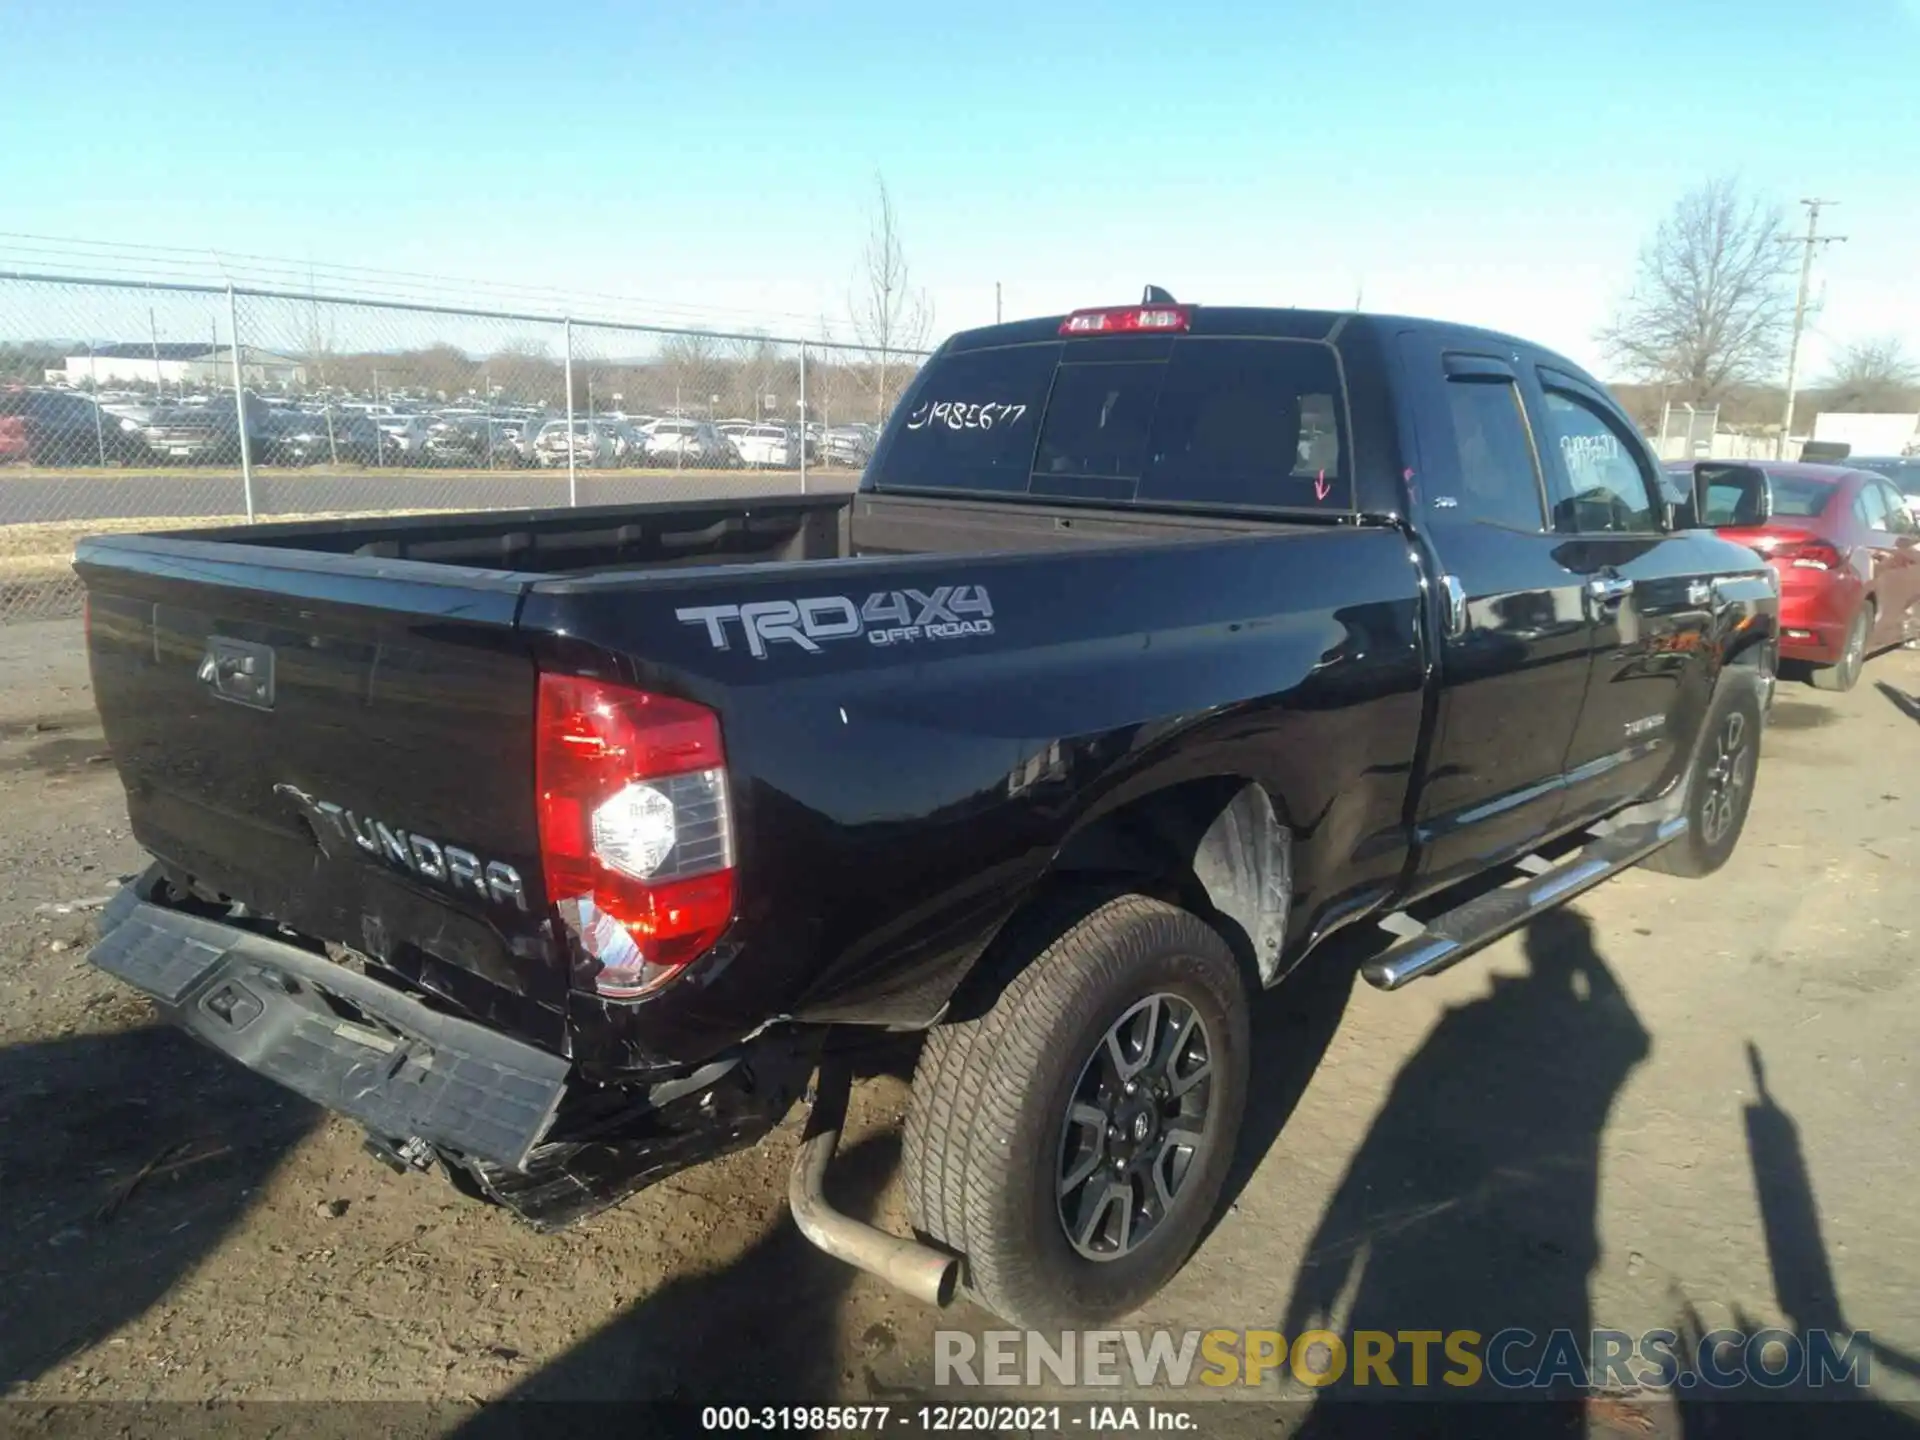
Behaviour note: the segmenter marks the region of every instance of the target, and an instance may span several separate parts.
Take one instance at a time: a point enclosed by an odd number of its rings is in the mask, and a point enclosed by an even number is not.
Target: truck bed
[[[699,1062],[737,1028],[749,966],[716,967],[712,986],[644,1044],[596,1032],[591,981],[568,973],[562,936],[548,924],[533,779],[539,677],[558,669],[686,697],[720,715],[739,809],[738,841],[749,923],[797,887],[823,906],[862,870],[902,905],[927,881],[932,855],[864,850],[910,811],[946,811],[979,786],[1006,795],[1009,776],[1068,734],[1121,736],[1187,706],[1250,700],[1286,671],[1330,686],[1346,672],[1323,664],[1329,644],[1378,671],[1410,753],[1419,679],[1411,655],[1412,571],[1366,557],[1407,552],[1394,532],[1285,521],[867,494],[288,524],[84,540],[75,562],[87,585],[93,682],[138,839],[160,862],[173,897],[336,948],[412,990],[558,1051],[584,1032],[617,1071]],[[789,991],[843,990],[867,979],[821,971],[848,913],[870,924],[886,905],[811,919],[770,945]],[[860,624],[821,637],[746,632],[741,612],[834,606]],[[1405,777],[1393,774],[1349,792],[1371,828],[1396,820]],[[1293,615],[1270,583],[1276,546],[1313,599],[1314,619]],[[1334,612],[1392,639],[1358,646]],[[914,624],[942,602],[960,606],[959,619]],[[844,779],[855,754],[886,774]]]
[[[664,502],[634,505],[289,523],[161,533],[163,540],[252,547],[374,560],[400,560],[538,576],[576,576],[704,566],[785,564],[873,556],[1041,551],[1079,546],[1160,543],[1305,526],[1268,517],[1209,516],[1022,502],[1000,503],[880,494]]]

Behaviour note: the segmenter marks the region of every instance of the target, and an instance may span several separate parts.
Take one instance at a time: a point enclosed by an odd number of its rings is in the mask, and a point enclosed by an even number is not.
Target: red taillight
[[[578,676],[540,675],[535,762],[541,847],[547,897],[582,948],[601,965],[593,983],[599,995],[630,999],[656,989],[713,946],[727,929],[734,909],[734,856],[723,747],[717,715],[690,702]]]
[[[1793,567],[1826,571],[1841,568],[1844,558],[1838,548],[1828,541],[1817,537],[1801,534],[1786,534],[1758,547],[1767,558],[1785,562]]]
[[[1071,314],[1061,323],[1059,333],[1064,336],[1141,332],[1166,332],[1187,331],[1191,324],[1189,307],[1174,305],[1150,305],[1079,310]]]

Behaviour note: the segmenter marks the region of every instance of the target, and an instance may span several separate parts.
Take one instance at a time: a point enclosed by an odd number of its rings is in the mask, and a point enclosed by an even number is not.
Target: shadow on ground
[[[1777,1307],[1800,1347],[1801,1363],[1795,1366],[1785,1340],[1775,1352],[1785,1384],[1744,1384],[1716,1392],[1698,1384],[1676,1396],[1682,1434],[1690,1440],[1706,1437],[1764,1440],[1790,1436],[1903,1437],[1920,1437],[1920,1417],[1913,1408],[1884,1404],[1836,1373],[1850,1354],[1859,1358],[1863,1382],[1889,1371],[1920,1378],[1920,1362],[1865,1332],[1856,1331],[1844,1313],[1797,1124],[1771,1091],[1760,1050],[1749,1042],[1747,1056],[1756,1096],[1744,1113],[1749,1160],[1760,1213]],[[1736,1374],[1759,1363],[1750,1344],[1744,1357],[1704,1324],[1694,1307],[1683,1304],[1676,1329],[1691,1369],[1708,1359],[1719,1374]],[[1737,1309],[1729,1329],[1751,1336],[1765,1327]],[[1815,1354],[1825,1348],[1833,1360],[1823,1378]]]
[[[842,1367],[843,1353],[887,1348],[892,1334],[879,1324],[866,1336],[841,1336],[839,1311],[855,1272],[805,1242],[783,1208],[761,1239],[721,1270],[673,1279],[547,1365],[469,1423],[465,1436],[514,1433],[512,1410],[517,1404],[558,1401],[645,1401],[758,1406],[821,1403],[829,1396],[862,1389]],[[889,1134],[851,1145],[840,1152],[830,1176],[829,1193],[837,1207],[865,1218],[898,1162],[898,1136]]]
[[[1544,1337],[1559,1328],[1584,1337],[1591,1329],[1587,1282],[1600,1254],[1596,1223],[1600,1139],[1619,1087],[1651,1050],[1651,1040],[1594,946],[1590,924],[1578,912],[1562,909],[1542,915],[1524,932],[1525,976],[1494,976],[1491,993],[1449,1010],[1403,1067],[1319,1222],[1277,1328],[1290,1337],[1327,1325],[1343,1331],[1476,1330],[1483,1338],[1517,1325]],[[1580,1423],[1585,1404],[1574,1391],[1495,1406],[1367,1404],[1381,1389],[1355,1387],[1350,1364],[1340,1380],[1320,1391],[1300,1433],[1566,1434]],[[1431,1375],[1450,1368],[1436,1348]],[[1394,1369],[1410,1378],[1410,1360],[1401,1354]],[[1446,1399],[1445,1388],[1433,1383],[1425,1394]]]
[[[39,1377],[143,1313],[210,1253],[251,1207],[252,1196],[320,1118],[318,1110],[167,1028],[155,1027],[18,1045],[0,1051],[0,1305],[0,1392]]]
[[[1899,710],[1910,719],[1920,722],[1920,697],[1901,690],[1885,681],[1875,681],[1876,689]]]
[[[1215,1218],[1215,1224],[1238,1198],[1278,1139],[1323,1060],[1345,1014],[1362,964],[1392,942],[1386,933],[1367,927],[1334,936],[1280,985],[1253,997],[1248,1098],[1240,1135]]]

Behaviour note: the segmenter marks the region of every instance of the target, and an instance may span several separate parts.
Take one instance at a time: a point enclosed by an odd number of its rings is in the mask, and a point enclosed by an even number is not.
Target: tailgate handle
[[[1620,603],[1634,590],[1634,582],[1630,579],[1614,576],[1596,576],[1588,580],[1586,588],[1588,596],[1597,606],[1608,607]]]
[[[275,701],[274,652],[270,646],[215,635],[209,637],[196,676],[218,698],[259,709],[272,709]]]

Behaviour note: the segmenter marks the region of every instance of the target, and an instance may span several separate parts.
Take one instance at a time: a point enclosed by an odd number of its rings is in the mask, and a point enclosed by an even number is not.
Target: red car
[[[1865,658],[1879,649],[1920,640],[1920,523],[1897,487],[1879,475],[1838,465],[1707,461],[1668,467],[1682,486],[1692,470],[1706,506],[1700,521],[1726,537],[1749,545],[1770,561],[1781,579],[1781,657],[1813,665],[1811,680],[1819,688],[1844,691],[1856,684]]]

